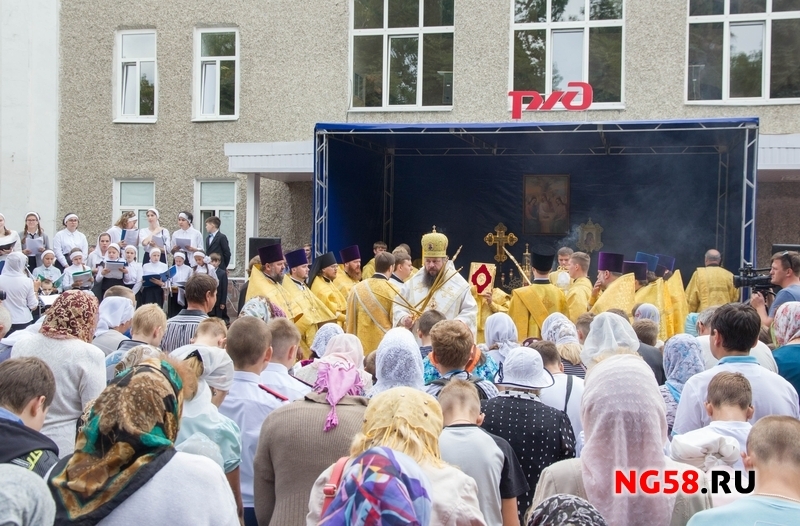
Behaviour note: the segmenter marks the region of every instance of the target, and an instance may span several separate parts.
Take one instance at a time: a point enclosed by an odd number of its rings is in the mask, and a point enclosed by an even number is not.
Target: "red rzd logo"
[[[525,106],[525,111],[550,111],[560,100],[566,110],[576,111],[585,110],[589,108],[593,101],[593,90],[590,84],[583,82],[574,81],[567,84],[568,88],[578,88],[577,90],[559,91],[554,91],[544,99],[538,91],[510,91],[508,96],[512,97],[512,119],[520,119],[522,111],[523,98],[529,98],[533,99]],[[574,102],[579,94],[582,94],[581,103],[577,104]]]

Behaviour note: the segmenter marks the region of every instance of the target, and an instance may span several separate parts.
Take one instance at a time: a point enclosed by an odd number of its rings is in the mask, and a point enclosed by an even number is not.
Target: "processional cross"
[[[504,249],[505,244],[512,246],[517,242],[518,238],[512,233],[508,233],[506,236],[507,228],[503,223],[499,223],[495,228],[495,233],[489,233],[485,236],[484,240],[488,246],[497,245],[497,253],[493,258],[498,262],[503,262],[507,260],[507,256]]]

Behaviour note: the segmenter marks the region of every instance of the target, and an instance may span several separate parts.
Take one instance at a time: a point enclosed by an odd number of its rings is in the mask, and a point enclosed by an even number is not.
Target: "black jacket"
[[[663,355],[657,348],[641,342],[638,351],[638,352],[647,364],[652,369],[659,386],[660,385],[664,385],[666,381],[666,378],[663,366]]]
[[[205,253],[210,256],[211,253],[216,253],[220,254],[222,262],[219,268],[223,269],[227,269],[231,258],[231,253],[227,237],[220,231],[218,230],[209,246],[207,233],[204,237]]]
[[[43,477],[45,476],[49,469],[59,461],[57,445],[49,438],[39,432],[27,427],[23,424],[0,417],[0,463],[11,463],[25,468]]]

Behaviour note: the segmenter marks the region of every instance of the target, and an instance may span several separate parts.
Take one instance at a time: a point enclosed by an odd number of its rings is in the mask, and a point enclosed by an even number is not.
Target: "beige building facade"
[[[800,176],[800,134],[800,103],[800,4],[787,0],[765,0],[763,12],[741,13],[736,0],[500,0],[277,0],[228,2],[147,0],[131,4],[79,1],[62,3],[60,17],[59,214],[79,212],[83,231],[91,238],[109,227],[122,210],[159,208],[164,226],[174,231],[180,210],[195,213],[195,226],[202,231],[202,218],[214,213],[223,219],[223,231],[235,240],[237,275],[245,268],[247,236],[280,236],[288,249],[310,241],[312,224],[313,129],[317,122],[511,122],[510,90],[550,92],[575,79],[595,86],[595,102],[587,111],[532,111],[521,114],[525,121],[595,121],[759,117],[761,138],[787,135],[779,145],[785,160],[765,168],[759,182],[758,253],[762,261],[773,242],[800,243],[796,227],[780,220],[774,207],[796,206]]]

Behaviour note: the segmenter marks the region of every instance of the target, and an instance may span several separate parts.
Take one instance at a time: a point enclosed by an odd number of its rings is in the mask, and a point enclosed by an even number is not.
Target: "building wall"
[[[769,267],[772,254],[771,248],[773,244],[800,244],[800,232],[794,212],[800,202],[800,182],[770,182],[758,184],[756,211],[757,209],[756,223],[758,266],[764,268]]]
[[[348,112],[349,0],[253,0],[221,4],[208,0],[144,1],[123,6],[114,2],[68,2],[63,6],[61,20],[62,64],[61,68],[60,187],[63,196],[58,211],[81,210],[84,230],[90,235],[106,229],[112,222],[110,198],[113,178],[153,178],[157,184],[156,204],[170,229],[177,228],[172,218],[183,208],[192,209],[194,178],[231,178],[223,150],[224,143],[309,140],[316,122],[509,122],[510,1],[455,0],[454,65],[454,105],[450,111],[401,112]],[[796,133],[800,119],[800,105],[727,106],[721,105],[689,106],[683,101],[686,64],[687,0],[626,0],[625,5],[625,110],[524,112],[524,121],[593,121],[758,116],[761,120],[761,133]],[[193,28],[217,24],[238,26],[240,33],[240,118],[235,122],[191,123]],[[114,30],[141,27],[158,29],[159,113],[156,124],[112,124],[112,93]],[[287,184],[263,180],[260,235],[279,235],[290,249],[310,239],[312,191],[311,184]],[[240,177],[238,218],[240,262],[244,252],[244,179]]]
[[[58,123],[58,42],[58,2],[53,0],[4,0],[0,5],[0,211],[6,218],[6,227],[15,230],[22,229],[27,211],[35,211],[40,214],[43,228],[52,234],[56,226]]]

